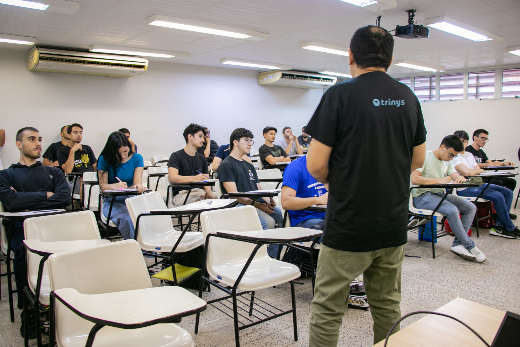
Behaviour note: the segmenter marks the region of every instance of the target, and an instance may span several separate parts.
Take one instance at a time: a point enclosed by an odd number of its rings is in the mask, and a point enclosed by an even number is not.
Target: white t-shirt
[[[477,164],[475,158],[473,154],[469,152],[464,152],[466,153],[461,153],[456,156],[452,161],[453,166],[456,168],[458,164],[462,164],[464,165],[468,168],[473,170]]]

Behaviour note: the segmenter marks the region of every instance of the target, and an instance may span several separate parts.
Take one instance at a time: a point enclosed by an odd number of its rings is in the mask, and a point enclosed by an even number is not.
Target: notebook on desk
[[[112,190],[106,190],[103,192],[135,192],[139,191],[137,189],[129,188],[128,189],[124,189]]]
[[[489,172],[481,173],[478,175],[475,176],[489,176],[504,175],[508,175],[512,174],[511,172],[507,172],[501,171],[503,172]]]
[[[507,311],[505,316],[491,346],[492,347],[518,347],[520,344],[520,315]]]

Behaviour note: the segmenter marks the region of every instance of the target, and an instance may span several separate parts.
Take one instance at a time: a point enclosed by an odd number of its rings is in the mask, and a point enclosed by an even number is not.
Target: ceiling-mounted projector
[[[411,10],[407,10],[408,14],[408,25],[402,26],[397,26],[395,30],[395,36],[398,37],[408,39],[412,39],[429,38],[429,28],[425,27],[426,26],[414,24],[414,18],[416,10],[411,8]]]

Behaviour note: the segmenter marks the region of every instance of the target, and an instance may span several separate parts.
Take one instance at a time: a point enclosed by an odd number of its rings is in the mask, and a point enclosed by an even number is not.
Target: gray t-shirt
[[[291,146],[290,151],[287,151],[286,148],[287,148],[289,144],[286,142],[285,138],[283,138],[276,144],[284,149],[288,156],[299,154],[297,152],[297,146],[294,140]]]

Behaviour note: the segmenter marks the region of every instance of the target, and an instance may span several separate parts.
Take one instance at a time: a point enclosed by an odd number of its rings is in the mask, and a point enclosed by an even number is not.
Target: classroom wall
[[[19,152],[15,145],[15,132],[25,126],[33,126],[39,129],[44,139],[44,151],[50,143],[58,141],[61,126],[75,122],[82,124],[84,128],[83,143],[91,146],[96,155],[100,153],[110,132],[125,127],[130,129],[132,138],[138,146],[138,151],[146,158],[156,155],[167,155],[185,146],[182,131],[191,121],[210,127],[212,138],[220,144],[229,143],[229,136],[232,130],[238,127],[245,127],[253,131],[255,138],[254,151],[263,143],[262,129],[269,124],[280,130],[285,126],[291,126],[296,134],[300,135],[302,127],[309,121],[324,91],[279,87],[260,87],[256,81],[257,72],[250,70],[199,66],[151,61],[148,71],[143,75],[130,78],[111,78],[107,77],[36,72],[29,72],[26,67],[27,52],[12,50],[0,50],[0,128],[6,129],[7,139],[2,158],[5,168],[18,160]]]

